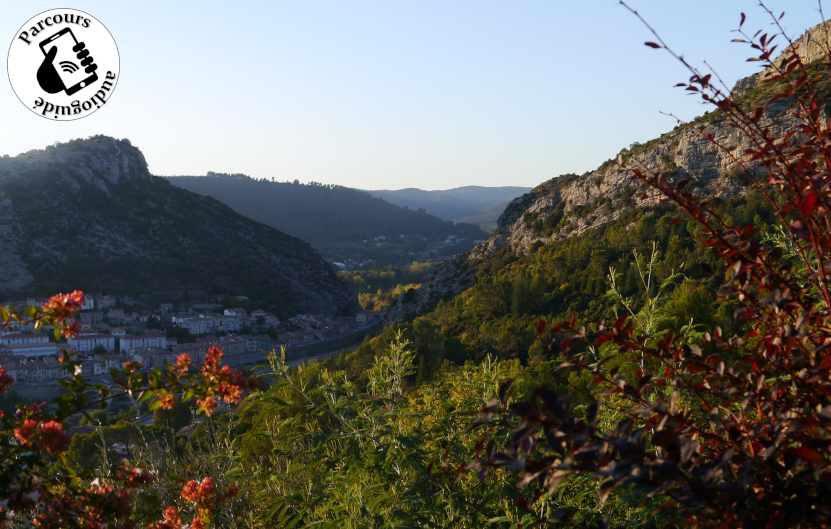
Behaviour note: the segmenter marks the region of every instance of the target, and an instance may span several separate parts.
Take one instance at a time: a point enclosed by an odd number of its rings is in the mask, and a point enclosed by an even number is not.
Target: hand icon
[[[53,64],[54,59],[58,51],[56,46],[53,46],[47,54],[37,72],[37,79],[41,88],[48,93],[53,94],[61,91],[65,89],[63,82]]]
[[[83,42],[81,42],[72,47],[72,51],[76,53],[76,57],[80,60],[80,64],[86,73],[90,74],[86,80],[68,88],[66,86],[54,64],[54,60],[58,51],[58,47],[54,46],[48,51],[44,59],[37,72],[37,79],[40,86],[47,93],[54,94],[64,90],[70,95],[95,81],[97,77],[94,72],[98,68],[93,59],[90,55]]]

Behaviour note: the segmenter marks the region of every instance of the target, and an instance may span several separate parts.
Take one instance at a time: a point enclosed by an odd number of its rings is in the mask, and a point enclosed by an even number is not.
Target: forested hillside
[[[706,329],[719,324],[726,332],[737,332],[732,306],[716,302],[712,294],[719,284],[707,271],[722,266],[709,249],[692,239],[700,230],[694,222],[671,223],[679,214],[667,205],[630,211],[613,221],[573,237],[533,246],[529,253],[517,255],[506,248],[492,254],[476,268],[472,286],[447,299],[440,299],[431,311],[404,322],[405,335],[413,341],[420,369],[419,376],[425,381],[441,371],[445,360],[460,365],[469,360],[480,361],[489,356],[535,364],[545,360],[547,354],[536,339],[536,324],[539,320],[558,321],[576,316],[581,323],[612,321],[627,313],[622,298],[639,312],[647,300],[644,282],[651,275],[650,295],[660,300],[661,317],[655,322],[658,330],[680,333],[690,326]],[[773,210],[760,194],[754,193],[719,201],[717,211],[731,221],[742,224],[753,222],[765,232],[775,236]],[[380,352],[388,341],[387,337],[350,354],[338,366],[361,378],[361,364]],[[614,270],[619,297],[611,291],[610,268]],[[407,303],[403,294],[398,302]],[[652,260],[653,242],[656,256]]]
[[[331,186],[314,183],[280,182],[252,178],[238,174],[233,175],[210,173],[205,177],[185,176],[169,177],[168,181],[179,187],[214,198],[228,205],[236,211],[308,242],[324,254],[333,258],[341,258],[355,254],[379,260],[389,260],[399,253],[403,263],[413,261],[413,256],[408,252],[422,253],[434,243],[444,241],[451,235],[465,240],[459,251],[465,251],[473,246],[473,241],[486,238],[487,234],[477,226],[444,221],[423,211],[400,207],[375,197],[366,192],[340,186]],[[375,237],[385,237],[379,242]]]
[[[307,243],[238,214],[218,201],[173,186],[166,180],[149,174],[143,154],[127,141],[97,136],[31,151],[15,157],[0,158],[0,244],[3,250],[4,272],[0,280],[0,299],[24,294],[39,295],[76,289],[132,296],[181,296],[185,290],[210,294],[244,295],[288,317],[301,310],[328,312],[353,311],[357,300],[328,264]]]

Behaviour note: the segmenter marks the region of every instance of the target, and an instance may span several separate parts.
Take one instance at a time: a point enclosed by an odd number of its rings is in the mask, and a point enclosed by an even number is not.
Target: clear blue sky
[[[536,185],[561,173],[589,171],[633,142],[648,140],[675,126],[660,110],[691,118],[706,109],[672,85],[689,76],[664,53],[646,48],[642,42],[652,39],[645,28],[613,0],[501,0],[199,1],[76,1],[69,6],[90,13],[105,24],[119,44],[122,77],[105,108],[80,121],[50,122],[29,112],[15,96],[7,80],[0,81],[0,154],[15,154],[73,138],[100,134],[129,139],[144,152],[154,175],[202,175],[208,171],[239,172],[258,177],[331,183],[366,189],[415,187],[441,189],[465,185]],[[747,27],[767,29],[769,21],[752,0],[631,0],[674,47],[696,63],[706,58],[730,84],[757,70],[754,64],[745,62],[749,49],[729,42],[742,10],[748,13]],[[0,24],[0,39],[10,44],[20,26],[33,15],[56,6],[52,1],[5,2]],[[771,0],[772,8],[789,10],[784,22],[793,36],[820,22],[815,0]]]

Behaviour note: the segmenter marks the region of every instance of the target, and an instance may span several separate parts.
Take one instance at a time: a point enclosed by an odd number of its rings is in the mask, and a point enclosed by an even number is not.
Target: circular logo
[[[45,118],[55,121],[67,121],[86,117],[105,105],[114,91],[118,78],[120,64],[118,50],[113,37],[102,23],[87,13],[72,9],[55,9],[38,14],[23,25],[15,36],[10,46],[7,63],[10,82],[18,98],[33,112]]]

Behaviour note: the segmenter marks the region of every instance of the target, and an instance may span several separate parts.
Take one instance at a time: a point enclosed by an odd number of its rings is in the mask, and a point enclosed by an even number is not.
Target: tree
[[[101,435],[97,433],[92,433],[88,434],[77,434],[72,437],[69,447],[65,455],[68,464],[75,468],[82,468],[101,465],[105,462],[104,453],[104,441]]]
[[[163,408],[157,408],[153,414],[153,423],[156,425],[170,428],[177,432],[182,428],[191,424],[193,418],[191,414],[191,409],[187,403],[179,401],[174,404],[172,408],[165,409]]]
[[[104,426],[108,424],[107,420],[108,412],[106,409],[99,409],[92,412],[87,415],[82,417],[79,423],[81,425],[88,425],[88,424]]]

